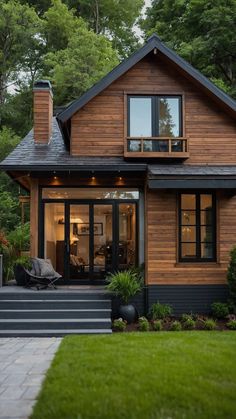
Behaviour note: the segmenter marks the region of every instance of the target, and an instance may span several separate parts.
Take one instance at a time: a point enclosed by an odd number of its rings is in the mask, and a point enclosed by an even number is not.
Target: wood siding
[[[199,263],[178,263],[178,248],[177,197],[176,192],[156,191],[149,190],[146,194],[146,236],[149,240],[146,240],[146,282],[149,284],[190,284],[222,284],[226,283],[226,274],[230,251],[232,246],[236,245],[236,196],[232,197],[223,192],[217,194],[217,262]]]
[[[234,164],[236,160],[236,126],[234,121],[204,93],[190,81],[167,63],[160,54],[156,56],[146,57],[76,113],[72,119],[72,130],[71,153],[75,155],[91,155],[124,156],[124,137],[126,129],[125,93],[139,94],[183,94],[183,136],[189,137],[189,146],[190,158],[184,163],[189,164]]]

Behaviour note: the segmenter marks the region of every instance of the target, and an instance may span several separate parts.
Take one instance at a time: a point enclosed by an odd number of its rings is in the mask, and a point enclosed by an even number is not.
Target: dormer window
[[[127,107],[128,111],[127,120],[127,150],[125,154],[132,157],[156,157],[152,155],[148,156],[147,153],[154,153],[160,157],[171,157],[171,153],[175,153],[174,157],[187,157],[187,139],[183,138],[182,103],[182,97],[179,95],[128,95],[127,100]],[[136,156],[132,155],[131,153],[139,154]]]

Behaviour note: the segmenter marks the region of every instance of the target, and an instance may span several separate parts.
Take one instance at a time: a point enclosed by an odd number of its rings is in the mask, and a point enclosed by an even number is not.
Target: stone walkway
[[[0,338],[0,419],[26,419],[30,416],[31,412],[47,370],[61,341],[61,338]]]

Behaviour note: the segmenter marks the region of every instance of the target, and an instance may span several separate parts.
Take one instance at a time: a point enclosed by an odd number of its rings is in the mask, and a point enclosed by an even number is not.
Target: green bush
[[[185,313],[181,315],[181,322],[184,322],[189,320],[190,318],[191,320],[194,319],[192,314],[187,314]]]
[[[196,321],[193,319],[189,317],[189,319],[188,317],[185,321],[184,320],[182,324],[184,329],[191,330],[195,329],[196,325]]]
[[[172,331],[180,331],[182,330],[182,326],[180,322],[179,321],[175,321],[171,324],[170,329]]]
[[[236,330],[236,320],[231,320],[226,324],[228,328],[232,330]]]
[[[217,326],[216,322],[212,319],[207,319],[203,321],[203,328],[206,330],[215,330]]]
[[[124,304],[128,304],[131,298],[133,297],[141,290],[142,286],[138,278],[136,273],[131,271],[132,270],[127,270],[125,271],[120,271],[110,275],[106,280],[109,283],[106,287],[107,290],[113,292],[117,297],[121,298],[121,299]]]
[[[229,308],[227,304],[219,302],[216,302],[212,304],[211,307],[213,317],[217,319],[223,319],[227,316],[229,315]]]
[[[126,329],[127,323],[126,321],[121,318],[120,318],[113,320],[113,329],[117,331],[124,331]]]
[[[17,258],[14,262],[14,266],[16,265],[20,265],[27,269],[30,269],[32,267],[32,263],[31,262],[30,257],[26,256],[21,256]]]
[[[150,326],[149,325],[148,319],[147,318],[143,316],[144,317],[140,317],[138,320],[138,329],[141,331],[149,331]]]
[[[163,328],[162,321],[160,320],[156,320],[152,321],[152,327],[154,331],[161,331]]]
[[[28,251],[30,247],[30,224],[29,222],[19,226],[14,230],[12,231],[8,234],[8,239],[14,250],[17,255],[20,255],[21,250],[22,251]]]
[[[171,316],[172,312],[172,308],[170,305],[166,304],[162,304],[158,302],[153,304],[152,305],[149,314],[150,319],[152,320],[163,319],[169,316]]]
[[[235,306],[236,304],[236,246],[234,247],[233,247],[230,253],[230,259],[227,272],[227,277],[229,289],[230,296]]]

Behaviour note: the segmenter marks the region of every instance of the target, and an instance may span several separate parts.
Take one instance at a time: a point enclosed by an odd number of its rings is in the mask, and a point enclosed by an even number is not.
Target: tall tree
[[[97,34],[101,34],[105,35],[112,40],[113,47],[119,51],[120,57],[124,57],[130,54],[137,47],[139,40],[133,28],[135,23],[139,17],[145,0],[67,0],[63,0],[63,3],[68,6],[69,9],[73,9],[77,17],[82,17],[88,24],[90,29],[91,29]],[[22,3],[26,3],[34,7],[40,17],[51,7],[51,0],[21,0]],[[61,20],[62,16],[57,18]],[[56,36],[60,36],[59,32]]]
[[[145,30],[146,37],[155,32],[184,58],[201,71],[221,88],[235,97],[236,97],[236,7],[236,0],[153,0],[151,6],[147,10],[146,17],[141,23],[141,27]]]
[[[48,53],[45,57],[45,65],[44,76],[50,78],[53,83],[55,103],[59,105],[64,104],[78,97],[114,67],[118,62],[117,54],[112,48],[112,44],[104,36],[95,34],[93,31],[88,29],[86,24],[83,19],[75,16],[72,10],[68,10],[66,5],[59,0],[53,0],[53,5],[44,15],[45,22],[44,26],[45,30]]]
[[[35,41],[35,37],[38,32],[38,28],[39,20],[34,10],[27,5],[22,5],[18,2],[14,0],[1,0],[0,5],[0,106],[4,104],[7,88],[11,82],[15,82],[20,71],[24,69],[24,63],[28,53]]]

